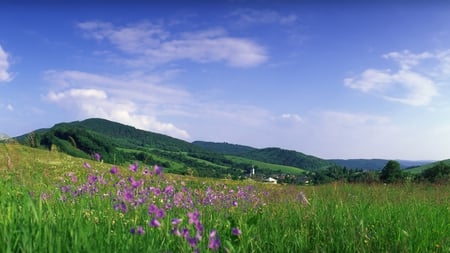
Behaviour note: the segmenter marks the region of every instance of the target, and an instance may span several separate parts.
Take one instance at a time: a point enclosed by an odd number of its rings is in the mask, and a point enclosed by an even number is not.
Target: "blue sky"
[[[170,4],[145,4],[141,2],[107,4],[103,2],[80,4],[6,4],[0,8],[0,127],[0,133],[17,136],[39,128],[50,127],[57,123],[100,117],[190,141],[200,140],[236,143],[258,147],[274,146],[295,150],[323,158],[384,158],[388,159],[437,160],[450,158],[450,4],[400,3],[359,4],[349,1],[334,4],[330,2],[313,3],[288,1],[279,2],[261,1],[256,4],[239,1],[217,4],[184,1]]]

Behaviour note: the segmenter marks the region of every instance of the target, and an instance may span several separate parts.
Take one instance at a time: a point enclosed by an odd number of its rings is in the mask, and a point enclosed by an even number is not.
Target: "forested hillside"
[[[166,168],[168,172],[198,176],[241,178],[247,177],[252,168],[257,162],[250,159],[240,160],[229,159],[222,153],[181,140],[164,135],[137,129],[133,127],[102,119],[88,119],[88,120],[57,124],[50,129],[40,129],[17,138],[21,143],[32,147],[63,152],[76,157],[91,159],[95,153],[101,154],[104,161],[115,164],[125,164],[140,161],[147,164],[158,164]],[[292,174],[292,168],[282,167],[265,162],[263,166],[258,166],[258,176],[263,177],[276,174],[281,175],[288,173]],[[249,150],[257,150],[249,147],[242,146],[238,148]],[[302,173],[301,168],[296,173]]]
[[[192,144],[209,150],[212,151],[228,155],[239,155],[247,153],[251,151],[257,150],[258,149],[249,146],[245,146],[243,145],[226,143],[226,142],[221,143],[202,141],[194,141]]]

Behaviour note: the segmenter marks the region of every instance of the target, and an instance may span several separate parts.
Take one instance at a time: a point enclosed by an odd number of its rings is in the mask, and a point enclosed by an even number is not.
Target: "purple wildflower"
[[[175,236],[179,236],[180,237],[182,235],[179,229],[177,228],[176,228],[172,230],[172,232]]]
[[[210,234],[209,235],[209,241],[208,248],[215,250],[218,250],[220,246],[220,241],[218,236],[216,230],[212,230]]]
[[[88,169],[92,167],[91,166],[89,163],[86,162],[85,161],[83,166]]]
[[[93,156],[96,161],[100,161],[101,157],[102,156],[98,153],[95,153]]]
[[[88,178],[88,180],[90,184],[94,184],[97,180],[97,177],[94,175],[89,175]]]
[[[156,218],[163,218],[165,216],[165,212],[164,209],[160,208],[162,209],[158,209],[155,214]]]
[[[148,214],[150,215],[154,214],[158,211],[158,207],[154,204],[150,204],[148,210]]]
[[[155,165],[154,168],[155,175],[160,175],[162,171],[162,167],[160,167],[157,165]]]
[[[193,237],[188,237],[187,240],[189,244],[192,248],[195,248],[196,247],[198,242],[197,238]]]
[[[199,222],[199,218],[200,214],[199,214],[198,210],[193,211],[195,212],[189,212],[188,215],[189,220],[189,224],[191,224],[195,223],[195,224]]]
[[[134,164],[130,164],[129,169],[129,170],[133,172],[137,172],[138,170],[138,163],[137,160]]]
[[[66,193],[70,190],[70,186],[63,186],[62,185],[61,190],[62,193]]]
[[[130,181],[131,185],[133,188],[137,188],[141,186],[142,185],[142,181],[140,180],[136,180],[132,177],[129,177],[128,180]]]
[[[45,192],[41,193],[41,199],[43,200],[47,200],[49,197],[50,196],[46,193]]]
[[[235,227],[233,227],[232,230],[232,234],[237,236],[241,235],[241,230],[239,228]]]
[[[71,172],[70,173],[69,171],[68,176],[71,177],[71,181],[73,182],[77,182],[77,176],[76,178],[75,173]]]
[[[182,234],[184,238],[188,239],[189,237],[189,230],[187,228],[183,228],[181,234]]]
[[[181,223],[182,219],[178,218],[174,218],[173,220],[172,218],[171,224],[175,226]]]
[[[121,212],[126,213],[127,211],[127,207],[125,203],[123,202],[122,202],[118,205],[113,207],[116,209],[120,210]]]
[[[113,166],[110,170],[110,173],[113,174],[113,175],[118,173],[118,169],[117,166]]]
[[[157,219],[153,218],[150,222],[149,225],[152,227],[160,227],[161,225],[159,221]]]
[[[142,226],[138,226],[138,227],[137,229],[133,227],[133,228],[130,229],[130,233],[133,234],[137,234],[135,233],[140,234],[141,234],[141,235],[145,233],[145,231]]]
[[[153,188],[153,193],[156,197],[157,196],[161,194],[161,190],[158,188]]]
[[[168,195],[172,195],[174,192],[175,188],[173,186],[169,185],[165,187],[164,192],[164,193]]]
[[[131,191],[125,190],[123,197],[124,200],[128,202],[133,202],[134,200],[134,195]]]

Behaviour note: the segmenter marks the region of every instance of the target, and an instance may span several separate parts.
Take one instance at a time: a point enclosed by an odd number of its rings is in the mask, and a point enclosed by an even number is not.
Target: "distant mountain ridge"
[[[381,170],[386,165],[389,160],[385,159],[329,159],[329,161],[330,161],[341,166],[351,169],[374,170]],[[430,163],[435,161],[415,161],[401,160],[397,160],[398,161],[402,169],[406,169],[411,167],[420,166]]]

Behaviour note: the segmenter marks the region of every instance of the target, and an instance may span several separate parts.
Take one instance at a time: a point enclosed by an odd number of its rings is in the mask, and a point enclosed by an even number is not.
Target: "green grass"
[[[213,252],[208,247],[208,233],[215,229],[221,241],[220,252],[450,252],[450,185],[441,186],[416,184],[396,185],[371,185],[333,184],[318,186],[297,186],[260,184],[256,182],[203,179],[166,174],[162,179],[154,178],[145,182],[154,187],[173,185],[180,192],[184,187],[199,200],[206,201],[209,191],[221,197],[246,195],[239,199],[239,205],[225,208],[221,205],[226,201],[221,200],[209,205],[196,205],[204,228],[202,239],[198,244],[200,252]],[[92,170],[83,167],[84,160],[74,158],[58,153],[32,149],[18,145],[0,145],[0,252],[194,252],[184,238],[175,236],[171,233],[171,218],[183,218],[182,226],[190,229],[192,236],[194,225],[188,222],[187,213],[193,210],[181,207],[167,210],[159,228],[152,228],[147,225],[151,218],[147,213],[147,206],[124,213],[114,210],[112,199],[104,196],[112,190],[109,184],[100,187],[97,193],[68,199],[64,202],[60,201],[61,194],[57,186],[63,184],[81,185],[88,174],[108,175],[111,165],[90,161]],[[146,233],[139,235],[130,233],[130,229],[140,225],[144,227]],[[304,192],[311,204],[305,204],[298,200],[299,192]],[[77,175],[78,181],[72,184],[66,175],[69,171]],[[154,196],[155,203],[161,206],[168,199]],[[233,227],[238,227],[243,233],[238,236],[230,234]],[[125,177],[134,176],[127,168],[120,168]]]
[[[306,170],[300,168],[289,166],[274,164],[262,162],[237,156],[227,155],[226,156],[227,158],[235,162],[239,163],[243,163],[252,164],[258,167],[259,168],[267,169],[271,170],[275,172],[279,172],[287,174],[292,174],[296,175],[300,174]]]

